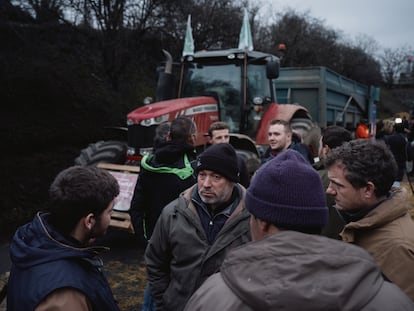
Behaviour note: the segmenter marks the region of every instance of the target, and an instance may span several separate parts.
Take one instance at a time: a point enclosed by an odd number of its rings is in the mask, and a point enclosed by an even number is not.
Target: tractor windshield
[[[239,127],[241,116],[241,67],[234,64],[205,65],[197,64],[191,66],[193,67],[188,68],[184,78],[183,91],[183,97],[189,97],[207,95],[213,95],[218,98],[220,106],[220,119],[228,123],[231,132],[239,132]]]
[[[215,96],[219,101],[220,119],[228,124],[231,132],[240,132],[253,133],[256,131],[260,118],[253,110],[253,97],[271,97],[272,93],[270,89],[272,85],[266,77],[266,66],[263,64],[248,64],[247,73],[247,79],[243,79],[243,68],[242,63],[218,64],[210,64],[190,63],[185,71],[183,82],[182,97],[204,96],[202,95]],[[247,83],[246,95],[246,107],[243,103],[244,93],[244,83]],[[248,110],[242,111],[245,106]],[[245,115],[241,115],[244,111]]]

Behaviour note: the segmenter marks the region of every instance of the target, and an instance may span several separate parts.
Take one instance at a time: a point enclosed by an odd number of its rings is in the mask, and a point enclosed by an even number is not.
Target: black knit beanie
[[[224,143],[219,143],[221,144],[216,144],[209,147],[202,153],[200,155],[197,160],[196,173],[202,170],[210,170],[222,175],[228,179],[234,182],[239,182],[239,174],[237,162],[237,157],[236,153],[234,149],[230,144]]]
[[[315,169],[308,164],[301,154],[294,150],[288,149],[262,166],[255,175],[247,191],[245,202],[246,207],[251,214],[260,219],[276,225],[282,226],[313,227],[323,226],[327,223],[328,215],[328,210],[326,202],[326,198],[321,179]]]

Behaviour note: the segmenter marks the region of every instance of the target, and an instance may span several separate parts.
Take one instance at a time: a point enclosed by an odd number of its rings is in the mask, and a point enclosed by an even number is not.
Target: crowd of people
[[[414,310],[414,223],[409,213],[410,205],[406,189],[400,185],[406,171],[407,149],[410,139],[404,123],[396,122],[392,132],[376,137],[360,137],[342,127],[333,125],[322,129],[318,153],[314,155],[287,121],[273,119],[268,126],[269,145],[255,174],[250,176],[243,160],[230,143],[229,127],[223,122],[213,123],[208,132],[208,146],[199,155],[195,153],[196,124],[189,118],[182,116],[157,128],[153,152],[142,158],[140,171],[129,211],[137,240],[145,247],[147,282],[142,310],[246,310]],[[94,245],[95,238],[105,235],[119,188],[115,177],[100,168],[75,166],[62,171],[50,186],[47,212],[38,212],[33,221],[17,229],[10,246],[12,265],[8,288],[8,310],[119,310],[105,277],[99,255],[105,248]],[[358,135],[366,134],[363,121]]]

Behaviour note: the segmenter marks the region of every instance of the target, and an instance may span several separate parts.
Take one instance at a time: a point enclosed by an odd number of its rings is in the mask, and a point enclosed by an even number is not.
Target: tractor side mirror
[[[275,58],[271,60],[266,64],[266,73],[267,79],[277,79],[279,76],[279,72],[280,64],[279,59]]]

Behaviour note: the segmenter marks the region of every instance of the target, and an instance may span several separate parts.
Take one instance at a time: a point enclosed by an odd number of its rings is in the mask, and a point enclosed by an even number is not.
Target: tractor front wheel
[[[127,150],[127,143],[120,141],[100,141],[89,145],[81,151],[79,156],[74,160],[75,165],[86,166],[96,165],[101,162],[116,164],[124,164],[126,160]]]

